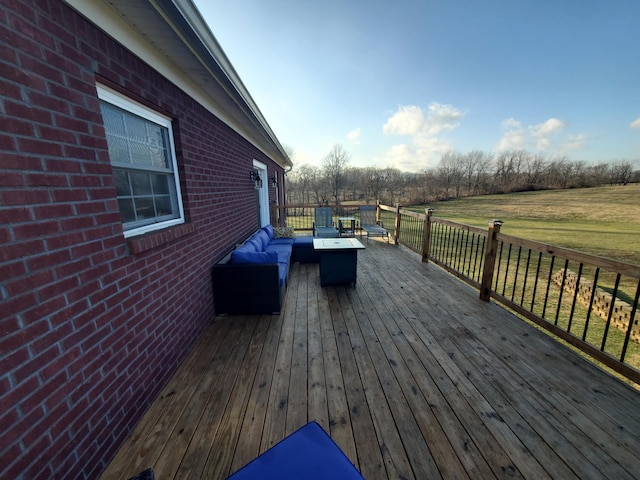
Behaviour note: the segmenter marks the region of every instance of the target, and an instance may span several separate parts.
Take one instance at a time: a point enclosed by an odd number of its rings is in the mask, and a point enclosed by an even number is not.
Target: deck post
[[[397,245],[399,240],[400,234],[401,215],[400,211],[402,207],[402,205],[398,203],[396,207],[395,229],[394,236],[394,244]]]
[[[432,223],[431,218],[434,210],[431,208],[427,208],[429,209],[425,209],[426,217],[425,215],[423,234],[422,257],[422,263],[428,263],[428,260],[430,249],[431,223]]]
[[[495,263],[497,255],[497,245],[498,247],[497,235],[503,222],[496,219],[489,222],[487,241],[485,249],[485,255],[484,266],[482,274],[482,281],[480,287],[480,299],[484,301],[489,301],[490,299],[491,286],[493,278]]]
[[[279,205],[278,205],[276,200],[274,200],[271,206],[270,212],[270,216],[271,224],[275,226],[281,226],[280,223],[280,214]]]

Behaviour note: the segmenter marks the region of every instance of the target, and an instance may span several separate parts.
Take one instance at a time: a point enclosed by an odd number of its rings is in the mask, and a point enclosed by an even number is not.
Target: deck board
[[[508,478],[640,479],[640,394],[493,303],[481,302],[473,289],[405,249],[373,240],[359,253],[357,286],[320,286],[317,264],[293,264],[282,315],[218,316],[123,445],[101,478],[126,479],[146,468],[153,468],[157,478],[225,478],[308,421],[317,420],[367,479]]]

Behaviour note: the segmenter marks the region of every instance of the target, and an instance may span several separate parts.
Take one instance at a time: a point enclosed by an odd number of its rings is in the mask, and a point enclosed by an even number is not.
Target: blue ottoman
[[[252,461],[234,474],[227,480],[365,480],[350,461],[320,426],[315,422],[311,422],[295,432]]]
[[[320,260],[319,253],[314,250],[313,245],[313,236],[300,236],[294,238],[292,254],[292,262],[307,263],[319,263]]]

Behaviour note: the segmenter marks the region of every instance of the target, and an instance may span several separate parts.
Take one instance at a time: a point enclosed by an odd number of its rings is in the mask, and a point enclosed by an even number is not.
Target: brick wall
[[[210,266],[239,241],[259,227],[255,212],[255,193],[248,178],[253,158],[267,164],[271,175],[276,166],[252,146],[123,47],[58,0],[1,0],[0,19],[0,272],[0,478],[96,478],[214,315],[209,275]],[[174,129],[187,223],[128,242],[123,237],[95,87],[97,78],[175,118]]]

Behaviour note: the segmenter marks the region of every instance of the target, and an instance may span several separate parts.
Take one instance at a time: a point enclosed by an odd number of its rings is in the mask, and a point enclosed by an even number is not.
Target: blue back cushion
[[[278,263],[278,256],[276,252],[262,252],[248,251],[240,248],[231,253],[231,263],[236,264],[274,264]]]
[[[270,224],[269,224],[265,226],[261,229],[263,230],[268,234],[269,240],[272,240],[274,237],[274,230],[272,225]]]
[[[255,234],[252,238],[255,238],[260,246],[261,246],[260,251],[264,251],[268,245],[270,241],[269,237],[266,231],[262,230],[261,230]]]

